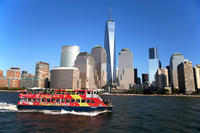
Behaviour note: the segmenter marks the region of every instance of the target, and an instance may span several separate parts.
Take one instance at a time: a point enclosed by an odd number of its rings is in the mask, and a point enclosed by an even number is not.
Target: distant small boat
[[[52,110],[59,111],[63,110],[68,111],[85,112],[104,111],[112,111],[112,106],[110,100],[102,100],[100,96],[98,95],[98,91],[94,90],[86,90],[66,89],[49,89],[31,88],[33,89],[28,89],[24,91],[21,91],[19,95],[20,100],[18,101],[17,108],[20,110]]]

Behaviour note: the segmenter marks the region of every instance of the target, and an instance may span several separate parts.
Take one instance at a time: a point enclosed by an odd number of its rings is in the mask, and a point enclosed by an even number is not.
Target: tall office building
[[[12,67],[8,70],[7,71],[6,77],[8,80],[8,88],[16,88],[20,87],[20,68],[14,67]]]
[[[169,82],[168,77],[168,70],[165,68],[160,68],[157,70],[156,77],[156,85],[160,90],[164,90],[165,87],[169,86],[169,84],[168,80]]]
[[[95,89],[97,88],[95,84],[94,74],[95,70],[95,63],[94,59],[89,53],[85,52],[80,52],[75,61],[75,67],[77,67],[80,72],[81,86],[82,89]]]
[[[8,80],[5,76],[4,78],[3,72],[4,74],[3,70],[0,70],[0,88],[7,87],[8,87]]]
[[[138,73],[138,69],[136,68],[134,68],[134,80],[137,85],[138,83],[137,84]]]
[[[168,80],[170,86],[171,84],[171,75],[170,70],[170,66],[166,66],[166,68],[168,71]]]
[[[0,87],[16,88],[19,88],[20,86],[20,68],[12,67],[8,70],[7,69],[6,77],[3,76],[3,70],[0,71]]]
[[[47,88],[48,88],[49,84],[48,86],[49,82],[49,64],[44,62],[39,61],[39,62],[36,63],[35,72],[34,83],[34,87]]]
[[[185,61],[184,56],[182,54],[178,53],[175,53],[171,56],[170,61],[170,77],[171,75],[170,79],[171,87],[175,89],[179,89],[178,77],[177,70],[177,66],[181,63]]]
[[[185,93],[188,94],[194,93],[195,91],[194,77],[192,63],[191,61],[185,61],[181,63],[180,63],[177,68],[178,70],[178,79],[179,87],[180,91]]]
[[[0,87],[16,88],[19,88],[20,86],[20,68],[12,67],[8,70],[7,71],[6,76],[7,77],[3,76],[3,70],[0,70]]]
[[[125,48],[121,50],[119,54],[119,88],[122,89],[129,89],[134,83],[134,76],[133,61],[133,55],[132,53],[129,49]]]
[[[0,78],[1,78],[5,77],[3,75],[3,70],[0,70]]]
[[[153,47],[155,48],[149,48],[149,59],[158,59],[158,52],[157,47]]]
[[[106,70],[107,62],[107,55],[105,49],[98,45],[94,47],[93,47],[91,52],[91,56],[94,58],[95,64],[95,71],[96,69],[95,78],[95,83],[98,89],[99,88],[100,88],[106,85],[107,81],[107,68]]]
[[[80,52],[80,47],[78,46],[63,46],[62,49],[61,56],[60,67],[73,67],[74,65],[74,61],[75,63],[76,58]]]
[[[194,69],[194,74],[195,84],[195,88],[199,90],[200,90],[200,65],[196,65],[193,69]]]
[[[149,75],[147,74],[142,74],[142,83],[149,83]]]
[[[158,52],[157,47],[153,47],[155,48],[150,48],[149,51],[149,61],[148,59],[149,63],[149,83],[154,86],[155,84],[155,75],[158,69],[160,68],[161,64],[158,58]]]
[[[51,78],[50,86],[51,88],[60,89],[79,89],[81,88],[80,71],[79,72],[78,68],[74,67],[75,63],[75,61],[77,57],[80,52],[80,50],[79,46],[63,46],[62,48],[60,64],[60,67],[56,67],[51,70],[50,73],[50,80]]]
[[[22,71],[20,83],[20,87],[23,88],[23,87],[26,88],[32,88],[33,87],[34,79],[34,75],[31,74],[26,71]]]
[[[116,54],[115,37],[115,22],[111,20],[110,15],[109,14],[109,18],[107,22],[106,23],[105,30],[105,34],[104,47],[106,51],[107,55],[107,79],[111,86],[112,85],[116,82]]]

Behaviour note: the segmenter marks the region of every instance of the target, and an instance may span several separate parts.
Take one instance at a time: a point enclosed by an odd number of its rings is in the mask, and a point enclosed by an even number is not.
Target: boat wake
[[[4,102],[2,102],[4,103],[0,102],[0,112],[17,112],[18,110],[16,105],[15,104],[11,104]]]
[[[89,116],[96,116],[103,113],[109,112],[111,112],[106,110],[104,111],[100,111],[96,112],[98,111],[92,112],[82,112],[68,111],[64,110],[58,111],[42,110],[41,111],[35,110],[19,110],[17,109],[17,105],[4,102],[2,102],[4,103],[0,102],[0,112],[38,112],[46,114],[57,115],[70,114],[74,115]]]
[[[56,115],[69,114],[75,115],[88,116],[96,116],[103,113],[109,112],[111,112],[106,110],[104,111],[87,112],[80,112],[70,111],[62,110],[58,112],[48,110],[44,110],[43,113],[48,114]]]

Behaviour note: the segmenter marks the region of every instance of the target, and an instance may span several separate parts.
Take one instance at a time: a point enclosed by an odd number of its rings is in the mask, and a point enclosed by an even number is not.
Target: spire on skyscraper
[[[111,8],[109,6],[109,19],[107,20],[111,20]]]

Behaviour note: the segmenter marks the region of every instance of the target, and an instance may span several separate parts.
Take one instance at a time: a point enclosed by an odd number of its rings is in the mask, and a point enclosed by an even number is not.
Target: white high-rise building
[[[80,47],[78,46],[63,46],[62,48],[61,59],[60,63],[60,67],[73,67],[75,62],[76,58],[80,52]]]
[[[194,73],[195,85],[196,89],[200,90],[200,63],[198,66],[197,64],[194,68]]]

